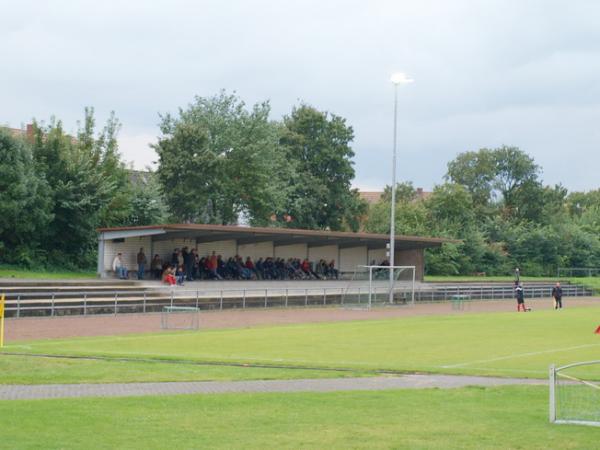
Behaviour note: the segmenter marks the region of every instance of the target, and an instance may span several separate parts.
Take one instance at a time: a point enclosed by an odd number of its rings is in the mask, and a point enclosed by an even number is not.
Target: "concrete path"
[[[486,386],[513,385],[517,384],[540,385],[546,384],[546,380],[440,375],[407,375],[398,377],[387,377],[287,380],[211,382],[172,382],[150,383],[91,384],[35,385],[0,385],[0,400],[9,400],[94,397],[116,397],[158,395],[239,393],[300,392],[317,392],[400,389],[436,388],[455,388],[473,385]]]

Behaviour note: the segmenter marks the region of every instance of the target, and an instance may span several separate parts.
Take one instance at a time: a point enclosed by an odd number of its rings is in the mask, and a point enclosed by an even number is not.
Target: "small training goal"
[[[190,330],[197,330],[199,327],[199,308],[193,307],[169,306],[165,306],[162,311],[161,320],[161,329]]]
[[[550,400],[550,422],[560,424],[572,424],[600,426],[600,361],[590,361],[571,364],[560,367],[551,366],[549,376]]]
[[[342,295],[341,304],[345,307],[367,309],[374,307],[395,305],[399,306],[403,305],[410,306],[415,304],[415,266],[392,266],[370,265],[358,265],[351,279],[346,286]]]

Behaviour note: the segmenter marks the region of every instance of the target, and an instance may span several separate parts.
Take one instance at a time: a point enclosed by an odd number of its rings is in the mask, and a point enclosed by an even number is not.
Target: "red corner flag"
[[[595,331],[595,334],[600,334],[600,326],[598,326]]]

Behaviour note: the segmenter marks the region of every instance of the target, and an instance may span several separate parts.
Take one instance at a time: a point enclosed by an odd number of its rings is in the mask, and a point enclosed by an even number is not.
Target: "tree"
[[[160,127],[162,135],[154,147],[159,156],[158,178],[174,218],[179,221],[230,224],[236,223],[242,214],[253,224],[266,224],[272,214],[280,209],[286,190],[281,180],[281,172],[286,170],[283,155],[279,150],[277,140],[277,125],[269,121],[270,106],[268,102],[256,104],[250,109],[235,95],[227,95],[223,90],[219,95],[208,98],[196,97],[186,110],[180,109],[177,118],[168,114],[161,117]]]
[[[509,216],[518,205],[516,200],[520,190],[534,188],[538,186],[539,167],[534,162],[532,158],[516,147],[503,146],[492,150],[484,148],[476,152],[467,152],[459,154],[454,160],[448,163],[448,171],[445,179],[464,186],[471,193],[475,205],[480,207],[486,206],[500,195],[505,209],[509,210]]]
[[[444,228],[452,231],[454,235],[458,234],[460,229],[472,225],[475,219],[473,207],[473,200],[471,195],[461,184],[445,183],[435,187],[431,196],[426,202],[426,206],[430,212],[433,222],[437,224],[438,229]]]
[[[114,199],[122,193],[115,172],[117,168],[108,161],[113,157],[115,148],[102,145],[102,138],[95,140],[93,134],[94,125],[92,111],[87,109],[84,130],[80,132],[81,141],[65,134],[62,123],[53,119],[47,127],[34,122],[34,131],[33,152],[36,169],[40,175],[46,181],[51,202],[52,220],[45,230],[43,247],[46,251],[51,264],[74,268],[89,267],[95,262],[96,234],[95,229],[103,224],[102,218],[109,208],[111,213],[117,217],[120,213]],[[125,199],[120,205],[126,210],[129,208]]]
[[[0,129],[0,261],[4,262],[31,266],[44,257],[39,252],[41,241],[44,235],[44,230],[52,218],[46,184],[43,178],[37,177],[30,148],[24,140],[13,137],[6,132]]]
[[[456,158],[448,163],[448,170],[445,178],[454,183],[462,185],[468,190],[472,197],[475,205],[480,207],[487,206],[491,200],[496,174],[496,162],[493,150],[483,148],[476,152],[471,151],[459,154]]]
[[[302,105],[293,109],[290,115],[285,117],[280,142],[292,173],[288,180],[288,194],[282,211],[287,215],[292,217],[292,221],[284,221],[282,225],[300,228],[341,230],[346,223],[356,230],[360,216],[366,212],[366,205],[351,188],[351,182],[354,177],[354,171],[352,159],[354,153],[350,146],[354,136],[352,127],[348,126],[345,119],[335,115],[320,111],[308,105]]]

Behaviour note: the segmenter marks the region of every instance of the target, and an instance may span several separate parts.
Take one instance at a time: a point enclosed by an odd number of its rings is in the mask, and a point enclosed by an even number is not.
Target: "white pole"
[[[391,305],[393,302],[393,297],[394,283],[395,279],[393,266],[395,265],[395,209],[396,203],[395,199],[396,185],[396,159],[397,137],[397,107],[398,87],[398,83],[394,83],[394,115],[393,138],[393,151],[391,195],[390,235],[390,256],[389,260],[390,266],[390,272],[389,279],[390,283],[389,302]]]

